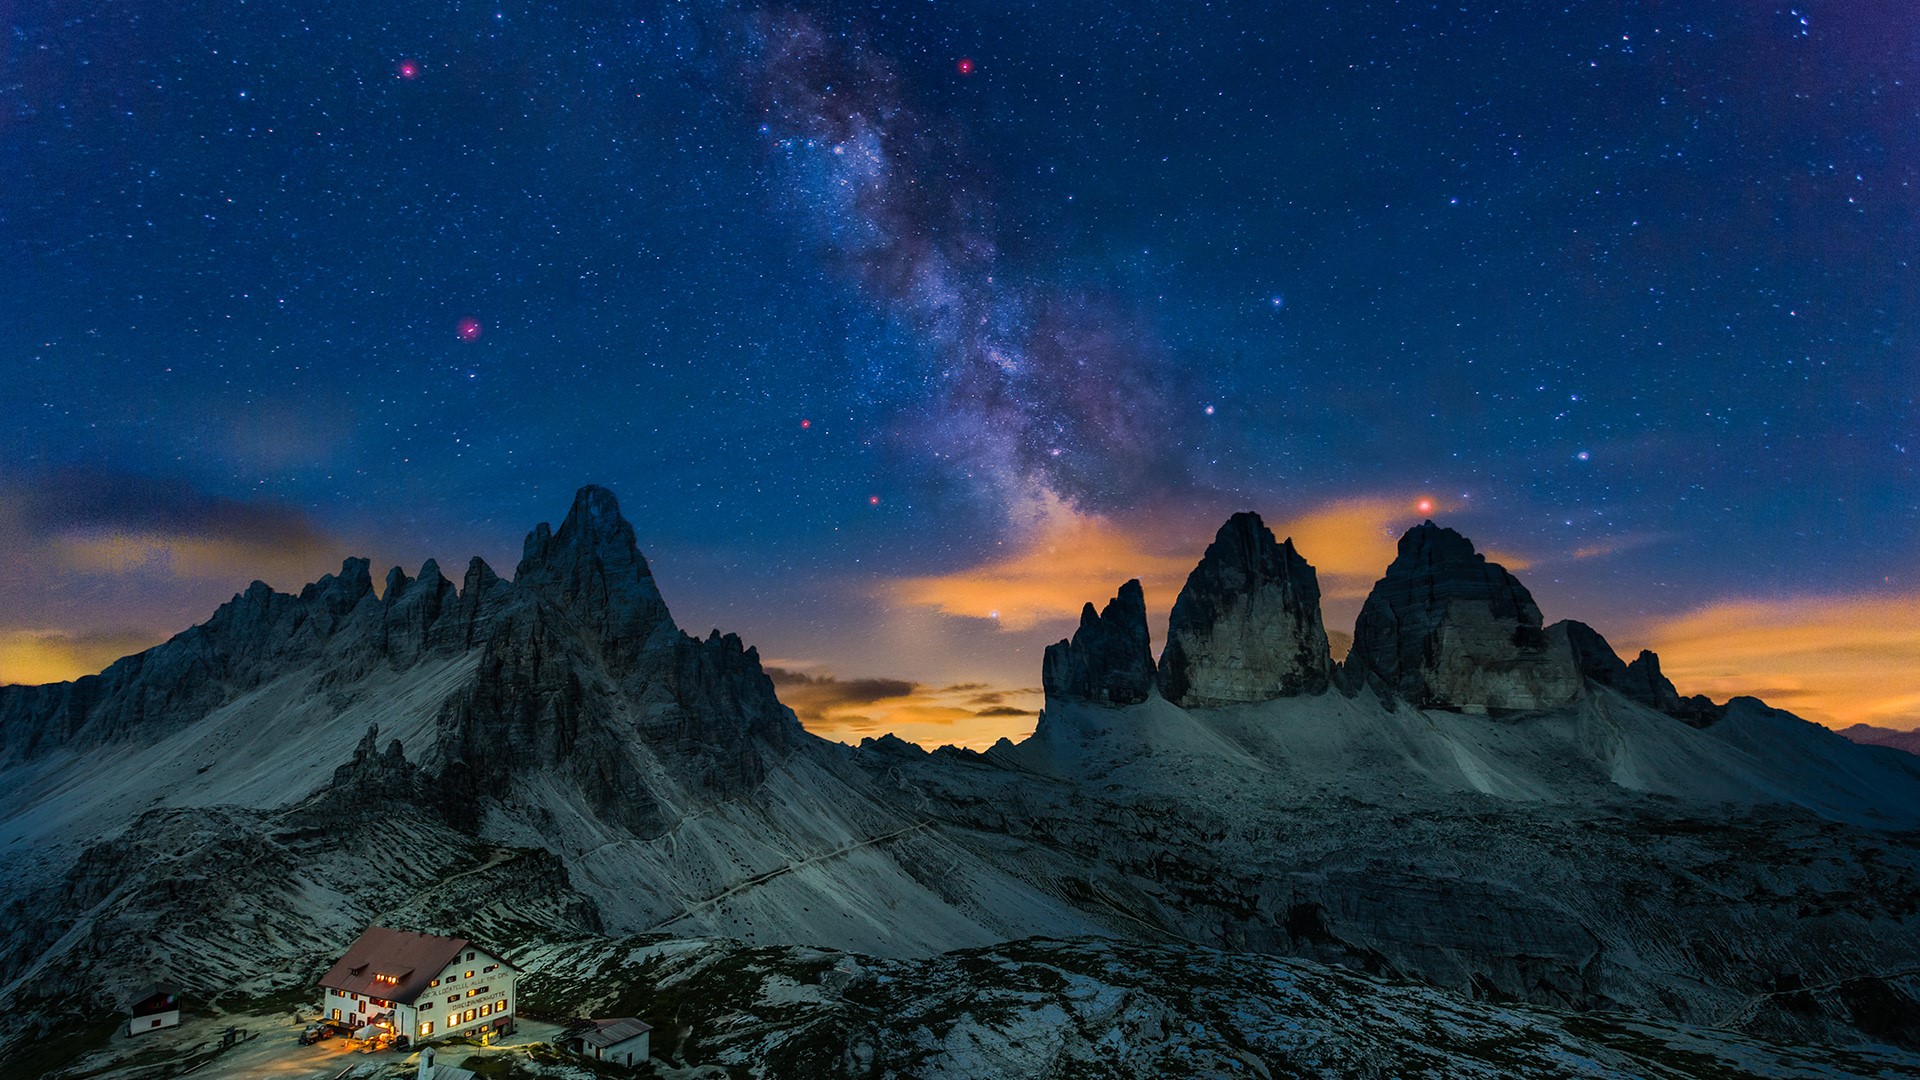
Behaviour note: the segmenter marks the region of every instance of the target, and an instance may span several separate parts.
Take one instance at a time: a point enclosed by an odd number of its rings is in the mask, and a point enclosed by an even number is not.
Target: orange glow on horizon
[[[164,634],[143,634],[136,632],[78,635],[49,631],[13,630],[0,632],[0,684],[36,685],[66,681],[101,672],[119,658],[144,650],[166,639]]]
[[[1663,670],[1683,694],[1705,694],[1717,700],[1745,694],[1836,729],[1858,723],[1901,729],[1920,727],[1920,594],[1873,594],[1722,601],[1648,626],[1643,632],[1648,646],[1659,654]]]
[[[931,608],[947,616],[991,620],[1005,630],[1023,630],[1045,622],[1074,620],[1087,601],[1100,608],[1126,580],[1139,577],[1153,604],[1170,604],[1198,555],[1166,554],[1155,541],[1127,530],[1106,517],[1061,508],[1051,511],[1014,553],[978,566],[946,574],[902,579],[883,587],[883,594],[897,605]]]

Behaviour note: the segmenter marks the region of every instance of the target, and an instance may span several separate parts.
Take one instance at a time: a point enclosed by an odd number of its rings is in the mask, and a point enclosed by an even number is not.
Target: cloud
[[[33,682],[56,681],[98,671],[115,658],[154,644],[206,616],[254,578],[292,589],[334,569],[347,545],[313,522],[302,510],[271,501],[232,499],[208,493],[182,481],[99,469],[69,468],[0,477],[0,681]]]
[[[902,679],[883,677],[840,678],[830,674],[812,674],[778,666],[766,669],[782,702],[791,707],[808,731],[826,738],[855,743],[864,737],[889,733],[929,748],[945,743],[983,749],[1002,737],[1021,739],[1032,732],[1041,696],[1036,689],[990,690],[985,683],[972,682],[937,688]],[[1010,703],[981,708],[973,702],[983,696]]]
[[[1336,500],[1297,515],[1267,522],[1278,538],[1292,538],[1299,554],[1316,568],[1323,596],[1328,599],[1363,599],[1396,556],[1399,537],[1424,517],[1441,518],[1450,507],[1434,497],[1380,494]],[[1527,568],[1531,561],[1518,555],[1480,549],[1488,559],[1516,572]]]
[[[1572,554],[1576,560],[1583,560],[1601,558],[1625,551],[1647,546],[1667,540],[1671,534],[1655,532],[1646,532],[1599,539],[1576,548]]]
[[[891,699],[908,697],[920,689],[918,684],[906,680],[886,678],[861,678],[842,680],[829,675],[815,675],[769,666],[765,672],[773,682],[781,699],[803,719],[823,717],[851,706],[864,706]]]
[[[1016,632],[1044,623],[1075,620],[1085,602],[1101,603],[1128,579],[1139,578],[1148,593],[1170,604],[1197,559],[1197,552],[1168,553],[1141,533],[1128,530],[1107,517],[1060,506],[1050,510],[1010,554],[977,566],[945,574],[901,579],[883,587],[883,598],[897,606],[929,608],[950,616],[994,621],[1000,628]]]
[[[1896,728],[1920,727],[1920,593],[1735,599],[1723,601],[1642,628],[1643,640],[1661,656],[1662,668],[1684,694],[1704,693],[1718,700],[1741,694],[1757,696],[1828,726],[1843,727],[1856,722]]]
[[[65,681],[101,671],[119,658],[142,651],[164,641],[164,635],[139,630],[105,631],[78,634],[55,631],[13,630],[0,632],[0,685],[14,684],[31,685]]]
[[[94,469],[71,468],[51,472],[10,487],[3,495],[24,540],[43,544],[54,565],[65,571],[94,575],[141,573],[229,581],[271,576],[282,579],[324,569],[337,559],[342,545],[299,510],[269,502],[248,502],[208,494],[181,481]]]

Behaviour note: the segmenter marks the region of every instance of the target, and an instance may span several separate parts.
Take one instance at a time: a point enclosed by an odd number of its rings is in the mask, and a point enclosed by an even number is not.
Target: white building
[[[517,1007],[515,984],[518,970],[504,959],[464,939],[369,927],[321,979],[323,1017],[346,1024],[357,1033],[371,1025],[420,1042],[449,1035],[478,1036],[488,1030],[510,1032]]]
[[[569,1040],[572,1049],[583,1056],[609,1063],[630,1066],[647,1061],[650,1050],[650,1026],[636,1018],[592,1019],[593,1028],[582,1032]]]
[[[176,992],[172,987],[162,984],[154,984],[143,991],[131,1008],[131,1017],[128,1023],[128,1034],[135,1035],[175,1026],[180,1023],[180,1014]]]

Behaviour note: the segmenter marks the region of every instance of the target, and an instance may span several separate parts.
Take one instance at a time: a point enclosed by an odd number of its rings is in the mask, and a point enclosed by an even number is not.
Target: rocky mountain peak
[[[1227,519],[1187,580],[1172,610],[1168,642],[1158,667],[1161,695],[1181,706],[1219,706],[1322,691],[1327,686],[1331,663],[1320,607],[1320,592],[1314,568],[1297,554],[1290,539],[1279,543],[1255,512],[1240,512]]]
[[[1357,621],[1347,668],[1351,680],[1369,682],[1384,691],[1419,705],[1470,710],[1532,711],[1563,705],[1580,691],[1581,675],[1566,637],[1546,634],[1539,609],[1527,589],[1501,565],[1488,561],[1465,536],[1429,521],[1410,529],[1399,541],[1397,556],[1369,595]]]
[[[1156,672],[1150,646],[1143,590],[1137,578],[1122,585],[1117,594],[1098,614],[1090,602],[1084,606],[1079,626],[1070,640],[1063,640],[1047,648],[1043,668],[1043,686],[1048,697],[1084,700],[1107,705],[1127,705],[1145,701],[1154,686]]]
[[[1644,649],[1632,663],[1623,663],[1604,637],[1590,626],[1574,620],[1566,620],[1548,629],[1551,635],[1565,634],[1581,674],[1591,682],[1617,690],[1625,696],[1658,711],[1677,716],[1682,714],[1681,700],[1673,685],[1661,672],[1657,655]]]
[[[648,565],[639,550],[633,528],[621,514],[613,492],[590,484],[579,490],[558,532],[542,521],[527,537],[513,584],[530,589],[567,609],[584,626],[597,632],[603,647],[616,656],[631,656],[655,633],[675,629]]]
[[[344,559],[339,574],[326,575],[304,587],[298,597],[303,604],[314,605],[337,617],[351,611],[360,601],[373,592],[369,559],[352,557]]]

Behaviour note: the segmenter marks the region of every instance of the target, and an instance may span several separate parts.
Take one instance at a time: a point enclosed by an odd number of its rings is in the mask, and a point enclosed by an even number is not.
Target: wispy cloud
[[[1136,576],[1156,603],[1170,604],[1196,560],[1198,552],[1172,552],[1142,529],[1126,527],[1109,518],[1060,506],[1049,512],[1009,554],[977,566],[939,575],[903,579],[886,586],[885,598],[896,605],[929,608],[950,616],[994,621],[1006,630],[1023,630],[1042,623],[1073,620],[1085,602],[1102,602],[1123,582]]]
[[[1663,668],[1683,693],[1705,693],[1717,699],[1743,694],[1756,696],[1818,722],[1839,728],[1857,722],[1904,729],[1920,726],[1920,593],[1736,599],[1724,601],[1643,627],[1644,640],[1660,655]]]
[[[181,481],[98,469],[66,469],[0,478],[0,682],[35,683],[68,679],[100,670],[112,660],[151,645],[209,615],[215,606],[257,578],[292,589],[335,568],[349,546],[321,527],[300,509],[266,500],[240,500],[213,495]]]
[[[982,750],[1003,736],[1019,740],[1032,732],[1041,700],[1040,691],[1026,688],[989,689],[979,682],[933,687],[902,679],[882,677],[842,678],[771,666],[767,670],[783,703],[793,709],[807,730],[823,737],[856,744],[862,738],[890,733],[929,748],[948,743]]]
[[[1363,599],[1396,556],[1399,537],[1425,517],[1444,520],[1452,506],[1433,496],[1378,494],[1337,500],[1268,523],[1278,538],[1292,538],[1299,554],[1315,567],[1324,597],[1331,599]],[[1481,549],[1489,559],[1517,572],[1531,563],[1519,555]]]

